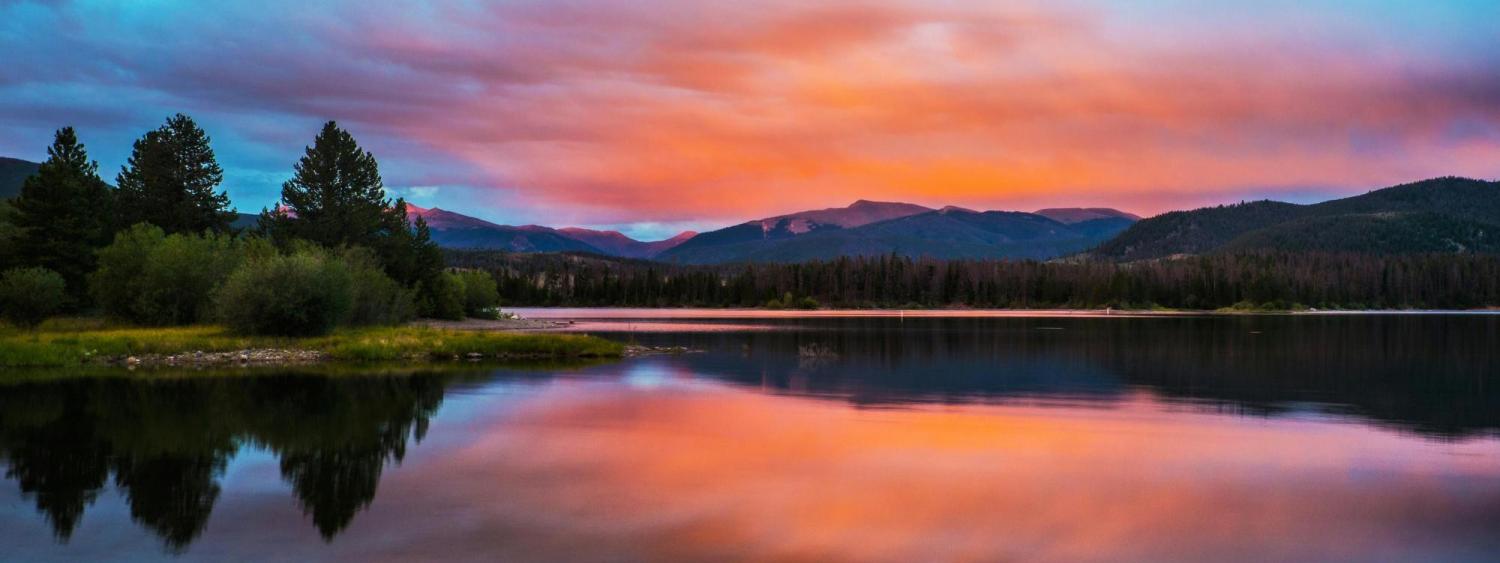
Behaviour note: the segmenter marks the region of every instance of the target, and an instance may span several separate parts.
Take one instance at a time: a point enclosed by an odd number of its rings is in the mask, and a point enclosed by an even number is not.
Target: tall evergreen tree
[[[361,149],[353,137],[334,122],[328,121],[295,167],[294,177],[283,184],[280,205],[274,210],[263,213],[262,223],[278,239],[296,238],[309,240],[328,247],[344,245],[374,247],[394,224],[393,205],[385,196],[377,162],[372,154]]]
[[[19,260],[24,264],[48,268],[62,275],[72,296],[81,298],[85,293],[85,276],[95,267],[95,251],[110,240],[111,192],[97,172],[97,162],[89,160],[84,145],[79,142],[72,127],[64,127],[56,132],[54,142],[48,150],[48,159],[42,163],[37,173],[25,180],[20,195],[14,202],[15,211],[14,224],[20,231]]]
[[[0,200],[0,271],[8,270],[17,265],[22,241],[21,236],[23,231],[15,224],[17,213],[10,200]]]
[[[442,274],[443,262],[441,252],[431,240],[425,222],[420,218],[410,222],[404,200],[397,199],[394,203],[386,197],[377,162],[372,154],[363,150],[349,133],[330,120],[322,129],[295,167],[294,177],[283,184],[281,200],[275,209],[263,211],[260,223],[263,230],[275,240],[284,242],[296,239],[308,240],[327,247],[358,246],[370,248],[377,253],[387,274],[406,285],[415,286]]]
[[[147,133],[135,142],[132,155],[118,176],[119,206],[117,229],[122,229],[141,222],[152,223],[168,233],[213,231],[226,232],[235,215],[229,208],[228,195],[218,189],[222,179],[222,171],[217,163],[207,135],[190,117],[179,113],[169,118],[163,126]]]

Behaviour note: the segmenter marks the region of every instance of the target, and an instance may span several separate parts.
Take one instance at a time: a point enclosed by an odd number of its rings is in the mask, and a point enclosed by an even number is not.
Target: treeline
[[[505,306],[741,307],[831,306],[841,308],[1059,308],[1294,309],[1308,307],[1346,309],[1463,309],[1500,306],[1500,257],[1492,255],[1429,254],[1387,256],[1323,253],[1241,253],[1123,264],[1099,261],[1055,262],[909,259],[895,256],[846,258],[797,264],[761,264],[708,267],[683,266],[573,254],[526,255],[484,251],[448,251],[450,265],[489,270],[498,281]]]
[[[98,311],[137,325],[175,325],[220,320],[241,333],[303,335],[324,333],[339,325],[399,324],[419,315],[452,319],[496,313],[496,283],[485,274],[448,272],[423,220],[409,218],[403,199],[388,200],[375,158],[334,122],[326,123],[294,167],[275,208],[262,211],[257,228],[238,231],[208,135],[188,116],[177,114],[135,142],[131,156],[111,187],[102,179],[72,127],[60,129],[37,173],[26,179],[18,197],[0,210],[0,315],[19,327],[34,326],[54,313]]]

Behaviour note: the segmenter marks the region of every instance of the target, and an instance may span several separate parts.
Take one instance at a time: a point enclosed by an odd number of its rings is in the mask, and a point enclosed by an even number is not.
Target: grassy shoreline
[[[113,327],[92,319],[66,319],[51,321],[33,332],[0,326],[0,367],[59,367],[122,364],[129,358],[168,357],[180,355],[233,353],[260,350],[293,352],[301,361],[372,362],[403,360],[440,360],[458,358],[522,358],[533,359],[619,357],[624,352],[621,344],[590,336],[574,334],[464,331],[414,326],[341,329],[327,336],[303,338],[246,336],[232,334],[223,327],[208,325],[181,327]]]
[[[536,312],[555,311],[686,311],[693,312],[774,314],[779,316],[861,314],[963,314],[972,313],[985,314],[998,313],[1010,315],[1041,314],[1078,314],[1183,315],[1288,314],[1389,314],[1412,313],[1500,313],[1500,307],[1491,306],[1467,308],[1442,309],[1409,307],[1405,308],[1325,308],[1298,306],[1294,307],[1265,307],[1247,306],[1198,309],[1159,307],[1056,307],[1010,308],[956,306],[868,307],[821,307],[813,309],[796,309],[752,307],[673,306],[669,307],[615,306],[548,306],[516,305],[507,307],[507,311],[520,313],[535,321],[558,321],[567,317],[536,316]]]

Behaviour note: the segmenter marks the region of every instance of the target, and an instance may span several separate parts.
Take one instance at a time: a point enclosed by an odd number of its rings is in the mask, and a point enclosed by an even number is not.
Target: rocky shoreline
[[[495,319],[484,319],[470,318],[459,321],[434,320],[430,319],[418,321],[419,325],[431,328],[451,330],[482,331],[531,331],[560,329],[570,327],[575,322],[568,320],[554,320],[517,318]]]
[[[100,358],[98,364],[132,368],[141,367],[217,367],[234,366],[255,367],[304,365],[336,361],[327,354],[316,350],[284,349],[248,349],[228,352],[208,352],[200,351],[178,354],[147,354],[136,356],[121,356]],[[679,346],[658,346],[626,345],[621,357],[634,357],[691,353],[699,351]],[[548,359],[553,356],[545,354],[533,354],[519,355],[513,354],[491,355],[469,353],[462,355],[455,355],[446,360],[476,362],[486,360],[533,360]],[[408,359],[412,361],[443,361],[444,359],[421,355],[417,355]]]
[[[279,349],[248,349],[239,351],[221,352],[206,352],[200,351],[178,354],[148,354],[136,356],[115,357],[103,358],[103,364],[127,367],[183,367],[240,365],[249,366],[290,365],[308,364],[326,361],[328,356],[322,352],[313,350]]]

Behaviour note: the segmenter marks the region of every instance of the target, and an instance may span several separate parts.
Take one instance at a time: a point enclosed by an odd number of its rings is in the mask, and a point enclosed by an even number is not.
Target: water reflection
[[[149,557],[165,551],[187,559],[831,560],[1490,559],[1500,548],[1489,528],[1500,508],[1500,318],[1474,317],[1017,318],[696,319],[718,326],[702,331],[671,318],[644,329],[634,320],[605,336],[704,351],[591,365],[483,368],[459,366],[419,373],[295,373],[248,376],[0,377],[0,528],[0,549],[26,561]],[[28,518],[47,522],[56,543],[42,546],[15,524]],[[159,543],[148,553],[115,536],[131,522]]]
[[[226,464],[243,446],[259,447],[274,453],[281,459],[281,471],[305,513],[325,538],[331,538],[374,498],[384,464],[403,458],[409,439],[421,441],[428,421],[441,403],[447,377],[426,375],[397,375],[382,377],[330,377],[317,374],[249,377],[211,376],[172,378],[87,377],[0,387],[0,458],[6,462],[6,473],[49,522],[59,541],[69,541],[86,508],[97,499],[110,477],[128,502],[131,519],[156,533],[171,550],[187,546],[203,531],[221,491],[219,481]]]
[[[1500,431],[1500,315],[1407,316],[1292,316],[1109,318],[882,318],[762,319],[761,323],[781,330],[655,332],[647,319],[607,334],[648,344],[689,346],[715,352],[682,359],[697,373],[783,392],[839,397],[864,407],[927,402],[956,403],[1028,400],[1053,401],[1110,401],[1137,387],[1186,403],[1250,414],[1274,415],[1309,409],[1365,417],[1381,424],[1438,437],[1457,438]],[[806,356],[809,347],[829,351],[828,356]]]

